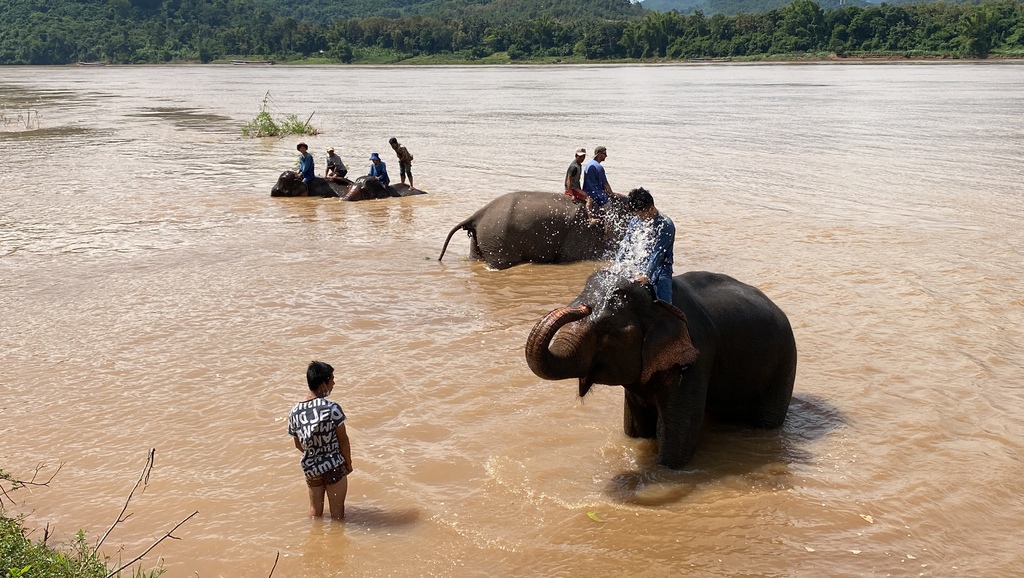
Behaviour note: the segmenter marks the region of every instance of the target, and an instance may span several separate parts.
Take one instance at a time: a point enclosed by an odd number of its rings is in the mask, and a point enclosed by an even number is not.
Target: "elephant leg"
[[[775,429],[782,426],[786,418],[791,400],[795,373],[795,363],[793,368],[786,371],[781,372],[782,376],[773,380],[760,394],[754,404],[748,421],[756,427],[768,429]]]
[[[659,380],[654,398],[658,414],[657,432],[658,446],[658,464],[675,469],[682,468],[691,460],[695,452],[704,415],[706,396],[706,379],[689,369],[684,376],[679,368],[653,375],[652,381]]]
[[[624,399],[624,432],[628,437],[652,439],[657,437],[658,413],[656,407],[638,395],[634,394],[627,390]]]

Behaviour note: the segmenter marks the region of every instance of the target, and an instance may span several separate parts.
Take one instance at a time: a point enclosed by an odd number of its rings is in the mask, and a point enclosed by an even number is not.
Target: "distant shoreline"
[[[897,55],[819,56],[669,59],[610,59],[598,60],[556,59],[514,60],[488,59],[466,60],[457,59],[415,58],[390,62],[378,62],[368,61],[345,63],[318,58],[314,59],[279,60],[261,59],[257,60],[221,59],[205,63],[194,60],[175,61],[159,63],[112,64],[106,63],[87,63],[91,66],[131,67],[136,66],[175,66],[188,65],[213,66],[226,65],[230,66],[245,65],[249,67],[286,66],[330,66],[334,67],[387,66],[554,66],[578,65],[593,66],[652,65],[681,66],[737,65],[804,64],[849,64],[853,65],[902,63],[909,64],[955,64],[972,63],[976,64],[1016,62],[1024,62],[1024,54],[990,56],[986,58],[960,58],[948,56],[901,56]],[[3,65],[8,66],[82,66],[83,62],[58,65]]]

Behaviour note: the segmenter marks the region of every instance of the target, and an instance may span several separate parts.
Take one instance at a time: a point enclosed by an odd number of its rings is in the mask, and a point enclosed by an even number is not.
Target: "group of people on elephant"
[[[355,201],[376,198],[409,196],[424,193],[414,188],[411,164],[413,157],[406,147],[400,144],[396,137],[391,137],[388,142],[398,157],[400,170],[400,184],[392,186],[386,165],[377,152],[373,152],[369,158],[371,164],[368,172],[354,181],[347,178],[348,169],[333,147],[327,147],[326,168],[323,178],[316,176],[314,159],[305,142],[298,143],[296,148],[299,152],[296,170],[283,172],[271,192],[271,196],[294,197],[299,196],[340,197],[344,200]]]
[[[787,415],[795,380],[797,357],[794,335],[786,314],[758,289],[721,274],[696,271],[673,277],[675,226],[671,219],[656,209],[651,193],[642,188],[632,189],[624,200],[610,188],[601,163],[608,157],[605,147],[596,147],[593,160],[582,166],[587,150],[580,148],[565,175],[565,196],[583,204],[587,222],[606,221],[624,206],[629,218],[620,238],[611,233],[617,247],[612,265],[591,275],[580,295],[566,307],[557,308],[538,321],[528,337],[525,352],[528,365],[539,378],[554,380],[578,378],[578,394],[583,398],[596,382],[625,388],[623,425],[626,436],[657,439],[657,464],[680,469],[693,458],[704,417],[761,428],[780,428]]]
[[[621,200],[621,196],[613,192],[608,180],[602,163],[607,157],[607,148],[603,146],[597,146],[594,152],[594,156],[585,166],[582,164],[586,156],[586,148],[577,149],[574,160],[568,167],[565,177],[565,194],[577,201],[585,203],[588,216],[591,224],[597,224],[600,220],[606,205],[614,199]]]
[[[470,239],[470,258],[483,260],[491,269],[501,270],[523,263],[557,263],[605,259],[611,264],[591,275],[579,296],[567,306],[555,309],[539,320],[528,336],[525,351],[528,366],[540,378],[554,380],[576,378],[581,398],[597,383],[624,387],[624,431],[628,436],[658,439],[658,464],[679,469],[691,460],[705,416],[762,428],[780,428],[787,414],[795,379],[797,355],[793,331],[785,314],[762,291],[722,274],[694,270],[674,277],[675,224],[656,207],[652,193],[641,186],[624,195],[613,192],[602,165],[608,150],[600,145],[585,165],[586,149],[579,148],[565,175],[564,192],[513,192],[498,196],[450,230],[437,260],[441,260],[455,231],[465,230]],[[390,194],[387,170],[378,153],[372,153],[370,173],[354,181],[341,196],[349,201]],[[274,191],[298,185],[312,192],[319,181],[310,177],[313,165],[304,144],[300,142],[300,172],[282,175]],[[328,171],[320,181],[333,188],[345,180],[345,165],[328,149]],[[402,169],[402,187],[407,176],[412,190],[411,154],[391,138]]]
[[[632,189],[626,196],[613,193],[601,164],[607,157],[606,147],[596,147],[593,159],[585,165],[586,149],[579,149],[565,175],[565,195],[516,191],[496,198],[450,231],[441,253],[441,259],[455,230],[466,230],[470,238],[470,256],[484,260],[490,268],[502,269],[526,262],[557,263],[593,259],[611,259],[611,265],[592,274],[576,300],[545,315],[530,332],[525,349],[527,364],[539,378],[554,380],[577,378],[579,396],[585,396],[596,382],[625,388],[623,428],[628,436],[658,440],[657,464],[682,469],[693,458],[704,417],[761,428],[780,428],[787,414],[795,381],[797,354],[792,328],[784,312],[758,289],[723,274],[694,271],[673,277],[675,226],[671,218],[656,209],[652,193],[643,188]]]

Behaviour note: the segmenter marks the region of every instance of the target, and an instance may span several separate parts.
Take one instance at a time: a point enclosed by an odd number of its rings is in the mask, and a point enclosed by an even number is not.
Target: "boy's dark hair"
[[[654,204],[653,198],[650,192],[641,187],[629,191],[627,203],[630,211],[635,212],[641,211],[646,209]]]
[[[391,137],[389,140],[389,144],[393,144],[391,145],[397,144],[397,142],[398,142],[396,137]]]
[[[323,384],[327,383],[333,375],[334,371],[333,367],[325,362],[317,361],[311,361],[307,368],[306,378],[308,387],[311,391],[315,391]]]

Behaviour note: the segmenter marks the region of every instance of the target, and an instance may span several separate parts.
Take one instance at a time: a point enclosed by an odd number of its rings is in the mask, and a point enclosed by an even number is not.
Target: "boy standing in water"
[[[301,466],[305,475],[310,503],[310,517],[323,516],[325,493],[329,501],[331,517],[339,521],[345,517],[344,504],[347,492],[347,475],[353,471],[349,440],[344,423],[346,418],[339,404],[327,400],[335,385],[333,367],[324,362],[312,361],[308,366],[306,375],[309,391],[305,399],[292,408],[288,421],[288,432],[293,438],[295,447],[303,452]]]

